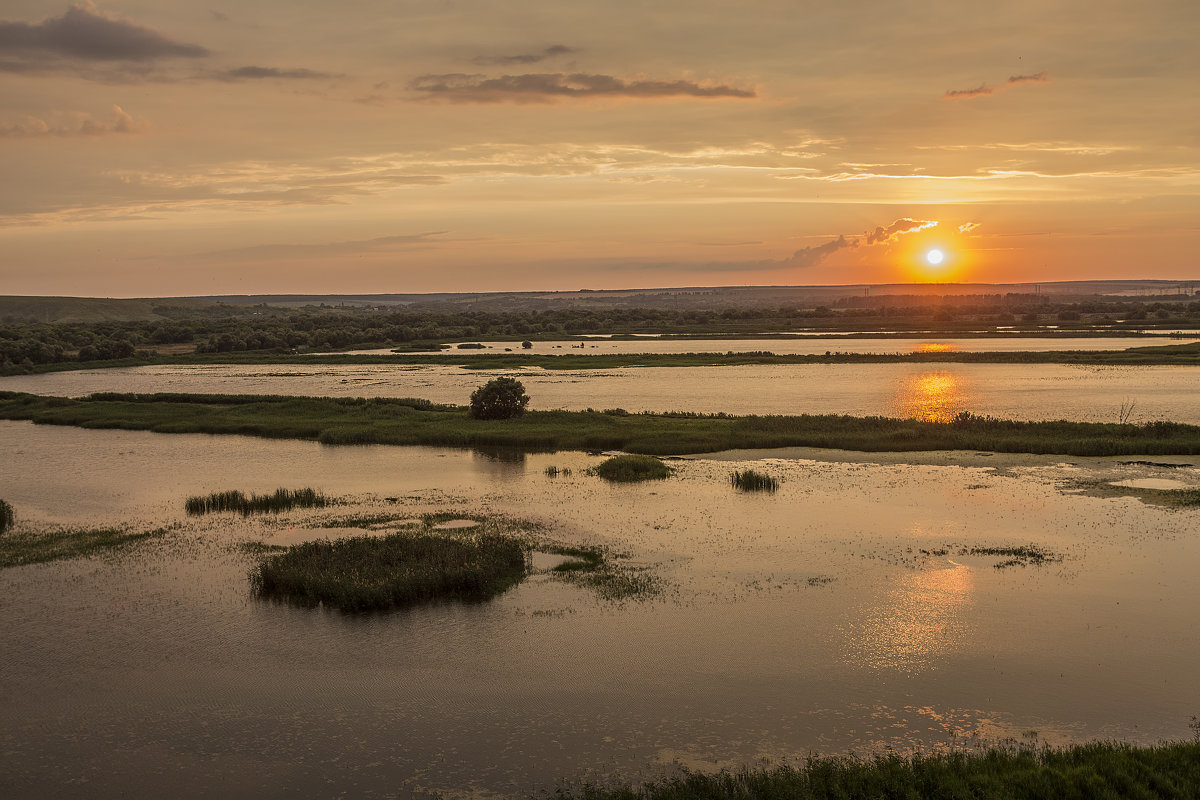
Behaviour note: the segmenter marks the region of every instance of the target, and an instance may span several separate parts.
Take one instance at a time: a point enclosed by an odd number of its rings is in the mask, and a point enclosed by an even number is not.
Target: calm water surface
[[[1200,707],[1200,606],[1198,512],[1094,493],[1089,487],[1158,479],[1200,487],[1200,469],[1123,465],[1118,460],[954,455],[905,457],[815,456],[808,450],[751,462],[746,452],[678,462],[674,478],[650,484],[613,487],[584,473],[600,458],[577,453],[505,458],[442,448],[324,447],[314,443],[74,429],[0,421],[0,494],[15,506],[23,526],[181,523],[174,533],[115,555],[0,570],[0,795],[74,797],[158,796],[209,797],[516,795],[551,789],[561,780],[652,777],[679,763],[705,768],[823,752],[947,746],[1028,733],[1054,743],[1113,736],[1140,743],[1188,735],[1187,721]],[[660,576],[669,590],[653,600],[615,604],[538,575],[492,602],[356,617],[258,602],[248,594],[246,540],[291,541],[314,535],[304,514],[247,523],[228,516],[188,522],[181,511],[185,496],[221,489],[313,486],[357,504],[316,515],[387,509],[406,516],[435,508],[538,519],[559,539],[610,545]],[[959,554],[961,547],[1031,544],[1062,554],[1062,562],[999,570],[995,558]],[[732,468],[764,469],[784,481],[774,496],[737,494],[727,484]],[[573,468],[570,478],[543,475],[548,465]]]
[[[1008,419],[1062,419],[1115,422],[1123,404],[1133,403],[1132,422],[1164,419],[1200,424],[1200,366],[1087,367],[1051,364],[869,364],[765,365],[726,367],[633,367],[601,370],[551,371],[538,368],[498,371],[467,370],[456,366],[369,365],[323,366],[285,364],[260,366],[164,366],[67,372],[0,378],[0,389],[52,395],[80,396],[93,392],[195,392],[329,396],[368,396],[419,397],[442,403],[466,404],[473,389],[496,375],[515,375],[525,384],[533,409],[623,408],[630,411],[684,410],[709,413],[764,414],[838,413],[945,420],[962,411]]]

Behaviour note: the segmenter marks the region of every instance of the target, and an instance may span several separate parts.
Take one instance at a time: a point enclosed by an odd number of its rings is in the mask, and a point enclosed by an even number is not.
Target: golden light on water
[[[928,353],[958,352],[959,348],[957,346],[946,343],[923,343],[913,352]]]
[[[908,378],[901,388],[897,403],[900,416],[924,421],[941,422],[948,422],[959,412],[967,409],[968,395],[960,377],[945,371],[925,372]]]

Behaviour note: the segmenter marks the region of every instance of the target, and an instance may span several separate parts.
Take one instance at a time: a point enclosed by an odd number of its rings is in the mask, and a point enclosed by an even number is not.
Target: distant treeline
[[[223,317],[210,306],[198,308],[191,317],[178,306],[163,307],[174,318],[144,321],[34,323],[11,321],[0,323],[0,371],[12,372],[52,363],[107,361],[151,356],[156,352],[193,352],[200,353],[327,351],[351,348],[420,346],[463,339],[548,339],[594,334],[762,334],[803,329],[835,331],[938,331],[948,335],[1001,328],[1010,333],[1055,324],[1061,332],[1116,332],[1154,326],[1200,326],[1200,301],[1182,299],[1178,302],[1107,302],[1055,303],[1031,294],[972,297],[975,302],[954,304],[857,306],[855,298],[838,307],[727,308],[712,310],[646,308],[562,308],[511,312],[465,311],[445,312],[382,309],[288,308],[229,306]]]

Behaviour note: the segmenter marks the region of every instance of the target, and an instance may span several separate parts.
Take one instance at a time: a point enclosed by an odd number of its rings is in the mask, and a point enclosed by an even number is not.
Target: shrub
[[[523,384],[511,377],[498,377],[479,387],[472,394],[470,400],[470,415],[475,419],[494,420],[508,419],[521,415],[525,410],[530,398],[525,393]]]
[[[627,454],[610,458],[591,470],[593,474],[610,481],[621,482],[634,482],[668,478],[673,471],[657,458],[647,455]]]

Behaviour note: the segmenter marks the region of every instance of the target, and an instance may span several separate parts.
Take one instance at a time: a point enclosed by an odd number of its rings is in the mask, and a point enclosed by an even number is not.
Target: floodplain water
[[[0,570],[0,795],[57,797],[528,796],[570,781],[641,780],[684,765],[705,769],[818,753],[968,747],[1006,737],[1053,743],[1115,737],[1140,744],[1187,736],[1189,716],[1200,712],[1200,584],[1193,578],[1200,547],[1196,510],[1123,495],[1119,483],[1200,486],[1200,470],[1187,458],[1155,458],[1174,467],[1120,460],[960,453],[864,454],[794,450],[726,453],[672,462],[674,477],[644,484],[611,485],[586,473],[601,457],[578,453],[515,455],[440,448],[331,447],[309,442],[65,428],[0,421],[0,486],[23,526],[179,525],[164,536],[109,555]],[[355,511],[394,513],[399,528],[426,511],[533,518],[561,541],[605,545],[660,579],[663,593],[616,603],[539,574],[485,605],[443,604],[357,617],[255,600],[246,577],[256,558],[240,545],[330,535],[313,524]],[[279,487],[316,487],[349,505],[247,520],[230,515],[187,518],[184,498],[217,490],[269,491]],[[1062,560],[996,568],[1001,559],[970,550],[1034,544]],[[741,493],[729,486],[729,472],[750,466],[783,481],[775,494]],[[547,466],[570,467],[571,475],[547,476]]]
[[[419,397],[439,403],[466,404],[474,388],[500,374],[521,379],[535,409],[623,408],[629,411],[686,411],[743,414],[830,414],[875,415],[945,421],[962,411],[1005,419],[1117,422],[1129,406],[1128,422],[1163,420],[1200,424],[1200,366],[1084,366],[1053,364],[832,364],[701,367],[630,367],[584,370],[546,370],[539,368],[472,370],[446,365],[215,365],[161,366],[63,372],[0,378],[0,389],[49,395],[80,396],[95,392],[183,392],[371,397]]]

